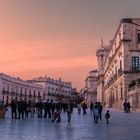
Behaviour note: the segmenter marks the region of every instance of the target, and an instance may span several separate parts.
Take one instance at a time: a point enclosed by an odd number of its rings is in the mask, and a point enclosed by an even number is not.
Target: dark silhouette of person
[[[125,100],[123,104],[124,112],[125,113],[127,113],[127,107],[128,109],[127,105],[127,101]]]
[[[17,119],[17,102],[13,99],[12,98],[11,105],[11,111],[12,119],[15,119],[13,118]]]
[[[96,105],[93,110],[94,122],[94,123],[98,123],[99,114],[99,110],[97,105]]]
[[[85,102],[84,102],[82,106],[83,111],[83,115],[84,114],[88,113],[86,112],[87,106]]]
[[[98,105],[99,115],[99,119],[102,120],[102,115],[103,107],[99,102]]]
[[[106,123],[107,124],[109,124],[109,120],[111,117],[108,109],[105,115]]]
[[[51,118],[51,104],[48,99],[46,103],[44,103],[44,118],[48,118],[46,117]]]
[[[18,119],[22,118],[21,117],[21,115],[23,120],[24,118],[24,104],[21,98],[20,101],[18,103]]]
[[[90,105],[90,112],[92,116],[93,110],[93,102],[91,102]]]
[[[28,105],[26,99],[23,101],[24,113],[25,118],[28,118],[28,108],[27,110]]]
[[[130,110],[131,106],[129,100],[127,103],[127,113],[130,113]]]
[[[40,99],[37,103],[37,112],[38,118],[42,118],[42,115],[43,111],[42,113],[43,107],[42,99],[41,101]]]

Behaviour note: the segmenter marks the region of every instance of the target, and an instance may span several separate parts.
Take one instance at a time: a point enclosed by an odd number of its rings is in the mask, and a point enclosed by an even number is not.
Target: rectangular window
[[[140,43],[140,33],[139,31],[137,35],[138,39],[138,43]]]
[[[118,88],[116,86],[116,101],[118,101]]]
[[[139,70],[139,57],[132,57],[132,70]]]
[[[115,74],[117,74],[117,67],[115,67]]]
[[[123,99],[123,91],[122,84],[120,89],[121,91],[121,99]]]
[[[122,60],[120,60],[120,70],[122,70]]]

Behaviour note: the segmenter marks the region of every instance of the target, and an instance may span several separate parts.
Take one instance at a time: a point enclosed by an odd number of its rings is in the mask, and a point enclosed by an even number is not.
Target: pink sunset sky
[[[80,89],[84,86],[84,82],[85,78],[89,71],[96,69],[96,50],[100,45],[100,41],[102,37],[106,42],[112,39],[116,31],[118,25],[121,18],[128,17],[140,17],[140,7],[139,9],[140,1],[138,0],[105,0],[37,0],[0,0],[0,72],[6,73],[16,77],[20,77],[24,79],[30,79],[34,77],[42,76],[47,75],[53,78],[57,78],[61,77],[65,81],[71,81],[74,87]]]

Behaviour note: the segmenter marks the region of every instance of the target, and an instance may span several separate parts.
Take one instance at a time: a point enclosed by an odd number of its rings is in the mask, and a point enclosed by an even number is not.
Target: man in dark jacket
[[[102,120],[102,115],[103,107],[100,103],[99,101],[98,105],[99,115],[99,119]]]
[[[15,119],[13,118],[17,119],[17,102],[13,99],[12,98],[11,105],[11,111],[12,119]]]
[[[44,105],[44,118],[48,118],[46,117],[51,118],[51,104],[48,99],[47,101]]]
[[[21,98],[20,101],[18,103],[18,119],[20,119],[21,115],[23,120],[24,118],[24,104]]]

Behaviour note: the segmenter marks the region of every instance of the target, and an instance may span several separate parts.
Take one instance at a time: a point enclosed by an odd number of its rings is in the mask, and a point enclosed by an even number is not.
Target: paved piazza
[[[3,119],[0,120],[0,140],[139,140],[140,138],[140,113],[137,113],[125,114],[121,112],[111,109],[112,119],[110,124],[106,125],[104,120],[98,124],[94,124],[93,122],[93,118],[90,114],[84,115],[78,115],[76,111],[73,114],[71,123],[67,122],[66,114],[62,113],[62,122],[58,123],[51,123],[51,120],[47,120],[43,118],[32,118],[21,120],[12,120],[10,117],[10,111],[7,112],[6,117],[3,121]]]

